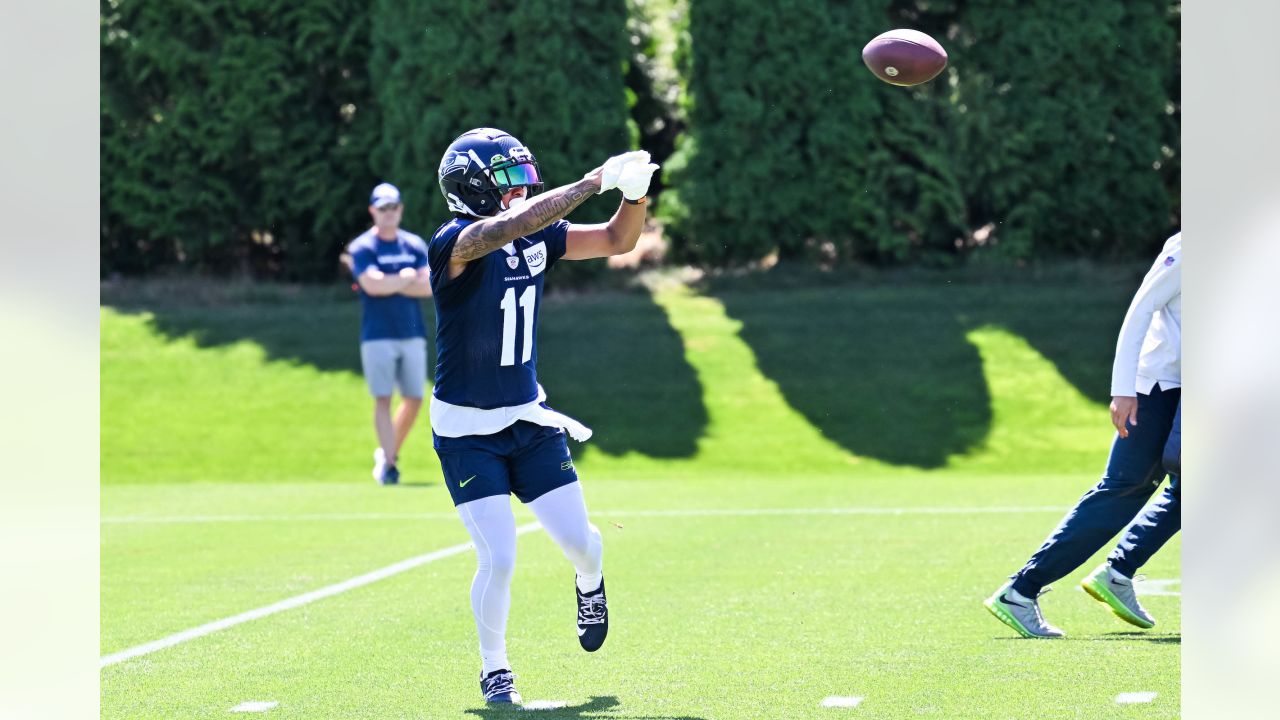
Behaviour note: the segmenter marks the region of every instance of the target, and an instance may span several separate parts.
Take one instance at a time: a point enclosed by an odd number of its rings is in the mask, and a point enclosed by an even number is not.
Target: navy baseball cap
[[[401,203],[401,197],[400,192],[395,186],[388,183],[383,183],[376,186],[373,190],[370,199],[370,204],[375,207],[381,208],[389,204],[397,204]]]

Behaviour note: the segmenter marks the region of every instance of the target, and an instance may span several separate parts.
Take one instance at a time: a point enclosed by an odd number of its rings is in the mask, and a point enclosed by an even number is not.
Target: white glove
[[[603,166],[601,181],[601,187],[598,194],[618,187],[618,179],[623,168],[630,162],[650,163],[650,155],[647,151],[639,150],[625,153],[609,158]]]
[[[647,157],[642,161],[633,161],[624,165],[617,179],[616,185],[626,199],[634,201],[647,195],[653,173],[660,167],[656,164],[649,162]]]

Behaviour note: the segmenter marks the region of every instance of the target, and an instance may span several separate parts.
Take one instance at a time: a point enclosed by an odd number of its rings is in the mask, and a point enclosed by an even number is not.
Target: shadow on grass
[[[1156,634],[1137,632],[1117,632],[1100,635],[1085,636],[1069,635],[1065,638],[1053,639],[1026,638],[1014,635],[1008,635],[993,637],[992,639],[998,641],[1027,642],[1031,643],[1048,642],[1052,643],[1089,642],[1145,642],[1157,644],[1166,644],[1181,645],[1181,633]]]
[[[1131,294],[1137,286],[1125,271],[1069,284],[912,282],[904,286],[862,286],[849,282],[808,285],[791,280],[788,288],[771,292],[748,291],[729,282],[708,291],[723,302],[728,313],[743,324],[742,337],[752,348],[762,372],[778,384],[787,401],[834,442],[854,454],[896,464],[929,469],[943,466],[949,456],[978,448],[992,428],[992,403],[978,350],[965,337],[972,330],[992,324],[1021,337],[1052,364],[1066,381],[1094,402],[1109,402],[1109,379],[1115,339]]]
[[[941,467],[950,455],[965,451],[984,440],[991,422],[990,402],[978,351],[965,340],[965,329],[934,288],[862,290],[845,286],[775,293],[727,293],[718,295],[729,315],[742,323],[741,337],[752,348],[762,373],[778,384],[787,401],[828,438],[854,454],[896,464],[930,468]]]
[[[362,373],[359,344],[359,309],[354,300],[350,303],[337,303],[290,305],[241,305],[214,307],[172,305],[120,310],[144,310],[152,315],[151,325],[158,332],[170,338],[189,338],[203,349],[250,341],[260,346],[269,360],[309,366],[325,372],[348,372],[358,375]]]
[[[616,696],[593,696],[588,702],[578,705],[559,708],[537,709],[527,709],[517,706],[496,706],[467,710],[466,714],[473,715],[486,720],[498,720],[502,718],[529,717],[550,720],[567,720],[597,718],[615,718],[619,720],[703,720],[702,718],[687,716],[618,715],[612,713],[622,705]],[[606,717],[595,713],[609,713]]]
[[[312,366],[323,371],[360,373],[359,334],[360,311],[358,298],[349,285],[303,286],[235,280],[223,281],[199,278],[161,278],[101,283],[100,304],[126,314],[151,313],[151,327],[168,338],[190,338],[200,348],[219,347],[248,340],[262,347],[269,360]]]
[[[1110,379],[1116,340],[1127,308],[1139,285],[1140,276],[1131,282],[1124,276],[1075,285],[1061,285],[966,288],[964,300],[956,307],[967,326],[976,327],[986,324],[999,326],[1024,339],[1041,355],[1054,365],[1059,374],[1089,400],[1106,405],[1110,400]]]
[[[761,371],[778,385],[788,402],[833,442],[857,455],[903,466],[938,468],[951,456],[978,449],[991,431],[992,401],[978,350],[965,337],[970,331],[990,324],[1023,338],[1073,386],[1094,402],[1106,403],[1115,336],[1141,272],[1084,268],[1046,278],[908,277],[899,282],[889,273],[871,280],[828,273],[758,274],[743,281],[711,281],[702,291],[718,299],[742,326],[741,337],[753,350]],[[554,407],[582,420],[596,431],[591,445],[609,454],[637,453],[658,458],[692,458],[709,420],[696,374],[684,358],[683,343],[660,307],[645,293],[600,292],[583,295],[548,294],[541,317],[539,376]],[[287,286],[207,284],[191,294],[152,282],[127,292],[103,290],[103,302],[125,311],[146,309],[158,331],[169,337],[191,337],[203,348],[252,340],[273,359],[359,375],[359,299],[346,287],[299,288]],[[422,303],[427,324],[434,327],[431,302]],[[761,432],[767,432],[768,418],[760,418]]]
[[[590,445],[613,455],[634,451],[656,458],[691,458],[709,421],[701,387],[694,371],[685,358],[682,337],[670,326],[666,313],[645,293],[613,294],[554,298],[545,304],[539,331],[539,378],[549,396],[551,406],[578,419],[594,430]]]
[[[1156,633],[1131,631],[1129,632],[1116,632],[1080,638],[1089,641],[1109,641],[1113,642],[1120,641],[1139,641],[1160,644],[1181,644],[1181,633]]]
[[[661,458],[691,457],[708,421],[701,390],[693,369],[684,359],[683,343],[658,305],[646,293],[600,293],[583,296],[548,296],[541,314],[539,336],[539,379],[548,392],[551,406],[579,419],[595,430],[591,445],[611,454],[634,452]],[[103,291],[103,304],[125,313],[149,312],[154,330],[169,338],[190,338],[200,347],[218,347],[249,340],[262,348],[269,360],[310,366],[323,371],[362,374],[359,348],[360,306],[357,296],[345,288],[307,288],[250,285],[239,290],[213,290],[186,295],[179,289],[157,290]],[[429,335],[434,333],[434,308],[429,300],[421,303]],[[434,342],[429,342],[428,375],[433,375],[436,358]]]

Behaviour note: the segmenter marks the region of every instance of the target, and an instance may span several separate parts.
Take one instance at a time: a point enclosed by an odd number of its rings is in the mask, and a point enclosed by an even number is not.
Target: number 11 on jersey
[[[517,305],[515,288],[507,288],[500,305],[503,312],[503,327],[500,366],[510,366],[515,364],[515,342],[517,319]],[[523,323],[522,364],[530,360],[533,346],[533,325],[536,296],[536,286],[530,285],[521,293],[518,304],[523,310]]]

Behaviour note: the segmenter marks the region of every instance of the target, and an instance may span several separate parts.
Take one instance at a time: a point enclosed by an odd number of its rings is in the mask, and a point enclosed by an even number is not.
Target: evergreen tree
[[[857,260],[899,261],[950,253],[963,222],[964,204],[945,135],[945,97],[941,83],[908,90],[880,83],[862,64],[860,53],[865,41],[890,28],[890,1],[851,3],[821,0],[761,4],[740,0],[700,0],[691,7],[692,70],[689,84],[690,131],[667,169],[673,191],[664,196],[663,213],[680,256],[712,263],[738,263],[776,253],[781,257],[827,262]]]
[[[383,118],[381,141],[373,160],[377,174],[400,186],[406,197],[405,224],[427,234],[450,217],[438,188],[437,171],[443,152],[455,137],[474,127],[496,127],[521,139],[537,157],[547,189],[575,181],[613,155],[634,148],[636,140],[623,81],[627,51],[626,0],[550,0],[534,3],[500,0],[466,3],[432,0],[410,4],[381,0],[374,5],[372,73]],[[620,201],[614,193],[590,200],[572,216],[577,222],[606,221]]]
[[[369,43],[368,11],[361,1],[209,0],[200,4],[152,3],[106,0],[102,3],[101,130],[102,271],[140,273],[175,263],[221,271],[246,271],[283,278],[332,277],[340,246],[368,221],[363,204],[374,178],[367,168],[367,149],[377,124],[366,72]]]
[[[1147,254],[1152,243],[1161,241],[1176,225],[1171,201],[1170,172],[1162,167],[1179,148],[1177,124],[1169,119],[1175,100],[1169,95],[1179,62],[1176,27],[1168,0],[1102,0],[1086,3],[1064,3],[1051,0],[969,0],[964,7],[960,38],[962,47],[960,149],[967,169],[965,190],[974,224],[990,223],[1005,253],[1020,257],[1054,254],[1101,257]]]

